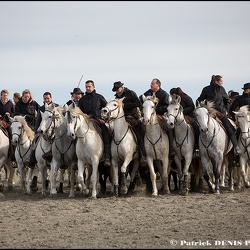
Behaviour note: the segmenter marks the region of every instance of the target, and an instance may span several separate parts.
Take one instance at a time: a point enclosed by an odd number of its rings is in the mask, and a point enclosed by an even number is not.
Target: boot
[[[51,150],[47,152],[42,155],[42,158],[49,162],[53,161],[52,160],[52,150]]]
[[[105,159],[104,164],[105,167],[111,167],[111,161],[110,163],[111,155],[111,146],[112,145],[108,144],[104,146]]]
[[[9,153],[11,161],[15,162],[16,161],[15,156],[15,146],[11,143],[10,142]]]
[[[147,166],[146,155],[145,147],[144,142],[144,137],[145,135],[143,127],[141,123],[138,123],[136,127],[135,126],[135,130],[137,138],[139,148],[140,164],[142,166]]]
[[[36,159],[35,154],[35,150],[32,150],[31,153],[29,162],[27,164],[28,167],[32,169],[34,169],[37,162]]]
[[[239,155],[241,152],[240,147],[239,149],[238,143],[236,138],[236,134],[234,134],[230,136],[229,137],[235,149],[236,154]]]

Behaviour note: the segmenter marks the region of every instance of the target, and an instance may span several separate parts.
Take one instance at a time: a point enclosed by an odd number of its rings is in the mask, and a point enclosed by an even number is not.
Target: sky
[[[43,102],[42,94],[46,91],[52,92],[53,101],[62,105],[72,98],[70,92],[78,86],[85,92],[85,81],[92,79],[95,83],[96,91],[104,96],[108,101],[114,98],[113,83],[117,81],[122,81],[126,87],[135,91],[138,96],[150,88],[152,78],[160,79],[162,89],[168,92],[172,87],[179,87],[196,101],[201,92],[203,87],[209,85],[212,75],[222,75],[226,91],[233,90],[242,93],[243,84],[250,81],[250,1],[120,1],[0,1],[0,88],[9,90],[11,100],[14,92],[21,92],[25,89],[29,89],[37,102],[42,106]]]

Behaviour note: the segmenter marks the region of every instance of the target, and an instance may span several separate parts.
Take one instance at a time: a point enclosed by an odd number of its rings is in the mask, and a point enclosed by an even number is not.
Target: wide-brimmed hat
[[[84,94],[84,92],[81,92],[83,91],[79,88],[74,88],[72,93],[71,91],[71,95],[74,94]]]
[[[118,82],[114,82],[114,85],[112,89],[113,92],[117,91],[120,87],[124,85],[125,84],[120,81],[116,81]]]
[[[245,83],[243,88],[241,89],[250,89],[250,81],[249,83]]]

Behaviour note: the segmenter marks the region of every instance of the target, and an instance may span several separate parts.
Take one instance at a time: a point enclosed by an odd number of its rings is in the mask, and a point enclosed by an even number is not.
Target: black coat
[[[200,102],[205,100],[210,101],[214,101],[215,107],[215,109],[225,115],[226,115],[226,112],[229,111],[230,99],[223,86],[220,86],[214,83],[209,83],[211,84],[205,87],[204,87],[200,95],[196,100]]]
[[[137,95],[134,91],[129,89],[126,87],[124,87],[124,90],[121,96],[119,96],[116,94],[115,93],[115,98],[120,99],[124,97],[125,97],[123,101],[124,106],[123,107],[125,116],[130,115],[137,119],[139,118],[138,116],[137,109],[138,106],[141,110],[141,104],[140,100]]]
[[[229,108],[229,113],[231,117],[232,117],[234,121],[235,119],[235,113],[234,115],[233,111],[238,111],[238,109],[241,109],[239,108],[245,105],[249,105],[250,108],[250,94],[244,93],[243,91],[243,94],[236,97],[235,99]]]
[[[6,112],[10,113],[10,116],[13,117],[14,115],[14,104],[9,100],[5,103],[7,104],[3,104],[0,99],[0,115],[2,116],[1,120],[2,119],[7,122],[9,121],[7,116],[5,116]]]
[[[169,104],[169,94],[167,92],[160,88],[155,94],[159,101],[158,105],[156,107],[156,113],[160,115],[164,115],[164,114],[167,110],[167,108]],[[153,95],[153,91],[150,89],[143,94],[146,96],[151,96]],[[142,97],[142,95],[139,97],[142,105],[143,102]]]
[[[195,106],[193,101],[191,97],[189,96],[184,97],[186,98],[181,98],[181,100],[180,104],[183,108],[183,114],[189,116],[193,118],[196,118],[194,112]]]
[[[86,92],[84,96],[83,95],[79,101],[79,108],[80,108],[82,112],[86,114],[92,118],[97,119],[101,119],[100,112],[101,109],[106,106],[107,102],[105,98],[100,94],[96,93],[96,90],[94,90],[90,93],[88,93]]]
[[[38,114],[40,106],[36,101],[31,99],[29,102],[26,103],[25,104],[21,98],[16,104],[15,109],[15,115],[18,115],[25,116],[25,118],[29,126],[33,129],[35,128],[37,114]]]

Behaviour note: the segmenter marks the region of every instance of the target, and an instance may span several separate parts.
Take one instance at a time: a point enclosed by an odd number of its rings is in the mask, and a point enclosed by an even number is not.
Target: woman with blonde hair
[[[20,115],[25,116],[25,119],[30,127],[34,130],[36,122],[37,115],[39,111],[40,105],[34,100],[30,91],[31,90],[25,89],[22,93],[22,95],[20,99],[16,104],[15,109],[15,115]]]

